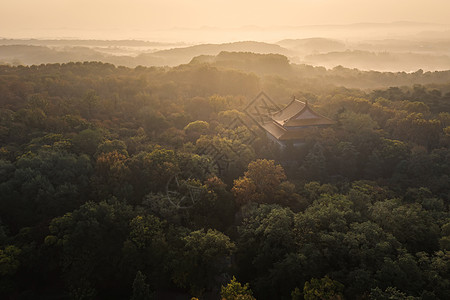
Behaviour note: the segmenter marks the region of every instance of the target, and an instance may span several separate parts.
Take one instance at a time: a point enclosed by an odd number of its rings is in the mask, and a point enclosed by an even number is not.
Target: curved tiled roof
[[[271,120],[264,123],[262,126],[265,130],[278,140],[293,140],[302,138],[303,134],[304,128],[336,124],[335,121],[317,113],[311,109],[306,101],[304,102],[294,98],[285,108],[271,115]]]
[[[284,123],[293,117],[305,108],[306,104],[305,102],[300,101],[296,99],[295,99],[289,103],[286,107],[272,115],[272,119],[281,125],[284,125]]]
[[[279,139],[287,132],[287,130],[281,126],[280,126],[274,122],[268,122],[264,124],[262,124],[262,126],[263,128],[274,137],[274,138]]]

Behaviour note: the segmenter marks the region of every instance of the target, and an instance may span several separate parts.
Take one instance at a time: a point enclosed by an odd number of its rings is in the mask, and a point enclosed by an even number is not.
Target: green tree
[[[148,300],[152,299],[149,286],[145,281],[146,277],[141,271],[137,271],[136,276],[133,282],[133,287],[132,285],[133,290],[132,297],[129,299],[134,300]]]
[[[450,222],[443,225],[442,224],[441,231],[441,236],[442,236],[439,241],[441,249],[444,250],[450,250]]]
[[[302,177],[312,180],[324,180],[326,173],[326,159],[324,153],[324,148],[319,142],[314,144],[314,145],[305,158],[302,170],[303,172]]]
[[[93,289],[98,293],[99,297],[108,293],[107,287],[109,282],[123,288],[125,283],[122,279],[122,271],[121,267],[123,242],[127,239],[129,228],[129,222],[136,215],[131,207],[119,201],[111,201],[110,203],[104,202],[98,203],[88,202],[72,212],[52,220],[49,227],[50,235],[45,238],[46,245],[57,250],[55,259],[59,259],[59,264],[64,276],[67,288],[71,290],[89,291]]]
[[[419,298],[417,298],[412,296],[408,296],[407,294],[400,291],[397,288],[393,287],[389,287],[384,290],[384,291],[377,287],[378,288],[372,289],[370,294],[369,299],[374,300],[415,300]]]
[[[209,290],[217,284],[217,277],[229,270],[230,264],[230,259],[232,254],[235,250],[235,246],[225,234],[215,230],[210,229],[205,232],[204,230],[193,231],[183,239],[185,246],[181,249],[180,257],[176,258],[177,266],[175,270],[174,279],[177,284],[183,286],[188,286],[192,294],[197,295],[201,295],[205,290]]]
[[[421,251],[434,251],[439,249],[439,228],[428,211],[424,210],[421,205],[416,203],[412,204],[401,204],[399,200],[395,199],[377,202],[370,208],[370,218],[387,232],[392,233],[400,243],[413,253]]]
[[[249,212],[242,224],[238,229],[239,234],[238,245],[236,256],[237,263],[241,268],[241,277],[250,279],[258,297],[268,299],[275,297],[286,296],[295,286],[297,277],[302,275],[298,273],[302,265],[296,257],[294,258],[289,255],[296,250],[296,244],[294,230],[294,215],[290,209],[286,208],[282,208],[276,205],[260,205],[259,207]],[[293,269],[296,270],[293,272],[286,272]]]
[[[102,142],[104,138],[104,132],[99,129],[86,129],[82,131],[72,139],[75,148],[78,152],[87,154],[93,156],[96,152],[99,146]]]
[[[164,191],[171,178],[180,172],[177,154],[172,150],[160,149],[156,149],[151,152],[142,152],[132,157],[127,161],[127,165],[130,171],[129,183],[133,186],[134,195],[132,201],[134,203],[141,203],[144,196],[150,192],[157,192]]]
[[[97,157],[95,165],[95,173],[92,179],[93,186],[96,192],[98,199],[107,199],[112,196],[118,197],[120,199],[127,199],[132,193],[132,186],[127,181],[130,176],[130,170],[127,164],[127,157],[123,154],[121,154],[116,151],[111,151],[113,152],[102,153]]]
[[[336,300],[343,299],[343,295],[344,285],[337,281],[333,280],[327,276],[320,279],[313,278],[308,282],[305,283],[303,291],[305,300]]]
[[[137,270],[141,270],[149,276],[149,280],[157,285],[162,286],[169,280],[168,270],[170,246],[166,236],[166,221],[161,221],[158,217],[151,215],[139,215],[132,219],[129,224],[130,230],[128,237],[123,244],[123,257],[127,272],[133,272],[128,276],[132,276]]]
[[[3,276],[12,275],[16,272],[20,265],[19,256],[21,254],[21,250],[17,247],[12,245],[9,245],[0,250],[0,274]]]
[[[126,143],[120,140],[107,140],[98,145],[96,155],[102,154],[103,153],[116,152],[123,155],[128,156],[127,148]]]
[[[222,299],[229,300],[252,300],[256,299],[251,295],[253,294],[247,282],[244,286],[236,280],[237,279],[233,276],[231,280],[226,286],[222,286],[220,294]]]
[[[76,208],[85,201],[84,197],[89,190],[89,180],[92,173],[92,167],[89,158],[85,155],[78,156],[61,151],[41,151],[37,154],[29,153],[19,158],[16,163],[14,173],[7,172],[5,180],[9,175],[9,179],[0,184],[0,217],[11,230],[17,230],[24,226],[29,226],[44,219],[50,219]],[[4,165],[6,171],[12,166]]]
[[[390,178],[394,173],[400,164],[409,158],[410,150],[406,143],[396,140],[385,139],[383,138],[377,146],[372,152],[369,158],[369,161],[366,167],[366,173],[373,178]]]
[[[197,121],[192,122],[187,125],[184,127],[184,131],[185,131],[187,136],[189,137],[191,141],[195,141],[201,136],[199,135],[205,134],[209,131],[209,127],[210,127],[208,123],[204,121],[197,120]]]

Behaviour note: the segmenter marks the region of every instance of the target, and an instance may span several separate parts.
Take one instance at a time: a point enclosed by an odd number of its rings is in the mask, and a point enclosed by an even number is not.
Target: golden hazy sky
[[[150,31],[183,27],[189,28],[206,26],[226,28],[233,28],[251,25],[266,27],[275,26],[292,26],[334,24],[345,24],[367,22],[387,22],[404,21],[450,24],[450,0],[0,0],[0,36],[12,37],[16,32],[40,37],[53,30],[58,30],[63,35],[65,31],[77,30],[85,32],[106,30],[113,31]]]

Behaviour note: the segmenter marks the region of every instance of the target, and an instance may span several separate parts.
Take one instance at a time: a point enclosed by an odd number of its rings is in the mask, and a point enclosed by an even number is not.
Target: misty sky
[[[87,36],[89,31],[96,32],[106,31],[113,32],[142,32],[183,27],[189,28],[206,26],[226,28],[233,28],[251,25],[264,27],[333,24],[345,24],[365,22],[385,22],[404,21],[425,22],[446,24],[450,23],[450,0],[445,0],[0,0],[0,37],[48,37],[52,31],[62,35],[69,35],[73,32]]]

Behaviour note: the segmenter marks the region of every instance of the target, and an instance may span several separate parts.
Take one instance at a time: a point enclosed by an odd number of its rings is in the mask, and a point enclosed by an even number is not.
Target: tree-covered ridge
[[[425,85],[418,84],[370,90],[336,87],[335,75],[339,72],[341,81],[378,77],[387,80],[396,74],[363,72],[345,69],[326,71],[323,79],[304,79],[288,74],[249,73],[211,62],[197,62],[173,68],[126,68],[92,62],[18,67],[0,66],[0,293],[5,299],[30,298],[167,298],[184,297],[246,299],[407,299],[447,299],[450,292],[450,226],[449,203],[450,85],[443,79],[448,72],[397,74],[429,83],[440,77],[441,83]],[[317,111],[337,121],[337,125],[321,130],[310,130],[300,148],[288,147],[284,152],[271,144],[260,129],[243,111],[262,88],[283,108],[292,96],[307,98]],[[234,59],[234,54],[221,54],[224,59]],[[237,119],[244,123],[232,127]]]

